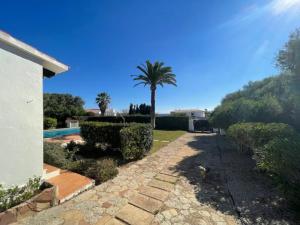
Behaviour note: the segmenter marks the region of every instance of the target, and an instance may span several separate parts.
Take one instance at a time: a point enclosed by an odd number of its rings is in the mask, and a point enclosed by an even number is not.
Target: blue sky
[[[300,26],[300,0],[205,0],[151,0],[128,0],[60,1],[56,0],[46,1],[2,1],[0,11],[0,29],[31,45],[72,67],[69,72],[44,81],[44,92],[66,93],[81,96],[86,103],[87,108],[96,107],[95,97],[98,92],[107,91],[112,97],[111,107],[119,110],[128,108],[129,103],[150,103],[149,89],[142,86],[134,88],[134,83],[129,75],[138,73],[136,66],[148,59],[164,61],[166,65],[172,66],[177,77],[178,87],[168,86],[158,89],[157,98],[157,112],[164,112],[180,108],[203,108],[213,109],[227,93],[237,90],[249,81],[259,79],[279,73],[274,66],[276,54],[287,40],[290,33]]]

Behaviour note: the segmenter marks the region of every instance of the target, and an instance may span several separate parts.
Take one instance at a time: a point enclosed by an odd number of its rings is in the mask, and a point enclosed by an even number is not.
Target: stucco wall
[[[42,175],[43,167],[43,139],[42,135],[43,127],[43,111],[42,76],[43,70],[42,66],[33,62],[18,56],[4,49],[0,46],[0,183],[6,185],[20,185],[25,183],[30,177]]]

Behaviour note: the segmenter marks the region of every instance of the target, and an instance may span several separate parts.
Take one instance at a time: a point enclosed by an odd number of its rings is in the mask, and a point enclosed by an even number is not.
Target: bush
[[[278,183],[280,187],[284,192],[289,200],[291,202],[298,207],[300,206],[300,160],[300,135],[288,125],[280,123],[272,123],[268,124],[260,123],[241,123],[230,126],[227,133],[234,141],[239,150],[243,151],[247,150],[252,152],[258,168],[270,174]]]
[[[111,116],[91,117],[87,118],[87,121],[101,122],[118,123],[125,123],[123,122],[130,123],[150,123],[151,121],[151,120],[150,116],[146,115],[127,115],[122,117],[118,116]]]
[[[129,160],[142,158],[146,152],[147,152],[151,149],[153,140],[153,133],[152,126],[149,124],[132,124],[131,126],[125,127],[120,131],[121,139],[121,149],[124,159]]]
[[[163,117],[157,117],[156,120],[156,129],[165,130],[183,130],[188,131],[189,127],[189,117],[183,116],[167,116]]]
[[[34,196],[37,192],[39,190],[40,184],[40,178],[31,178],[24,186],[20,187],[16,186],[9,188],[4,189],[0,183],[0,212],[4,211],[19,204],[28,200]]]
[[[120,149],[125,159],[135,159],[139,158],[149,151],[152,145],[153,137],[152,132],[152,128],[150,124],[140,124],[136,123],[126,124],[116,123],[86,122],[81,123],[81,135],[84,139],[88,145],[92,145],[94,146],[98,144],[104,144],[107,146]]]
[[[44,162],[51,165],[61,168],[66,168],[70,162],[70,161],[68,158],[68,153],[61,145],[61,144],[56,143],[52,143],[44,142]]]
[[[115,177],[118,173],[116,162],[111,159],[102,159],[104,160],[100,160],[93,163],[90,162],[92,161],[87,161],[85,165],[87,169],[85,172],[85,175],[95,180],[96,182],[96,184],[102,183],[106,181]]]
[[[95,145],[99,143],[108,145],[110,147],[115,148],[119,148],[121,144],[120,139],[120,130],[127,125],[119,123],[94,122],[82,122],[80,126],[81,126],[81,135],[88,145]]]
[[[156,117],[156,127],[157,129],[166,130],[188,130],[188,126],[189,120],[188,122],[188,117],[184,116],[165,116],[163,117]],[[123,122],[130,123],[150,123],[151,121],[151,117],[147,115],[134,115],[136,116],[126,115],[128,116],[120,117],[109,116],[99,117],[91,117],[87,118],[87,121],[101,122],[118,123],[125,123]]]
[[[56,128],[57,124],[57,119],[48,117],[45,117],[44,120],[44,129]]]
[[[296,132],[289,125],[281,123],[238,123],[230,126],[227,132],[228,136],[232,138],[237,145],[240,151],[250,151],[256,149],[266,144],[271,140],[275,138],[284,138],[295,135]]]

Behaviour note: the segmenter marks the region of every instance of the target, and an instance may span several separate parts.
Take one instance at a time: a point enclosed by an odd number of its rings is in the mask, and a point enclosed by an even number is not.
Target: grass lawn
[[[167,145],[171,142],[178,138],[179,137],[186,133],[186,131],[176,130],[178,131],[172,131],[158,130],[154,130],[154,140],[152,149],[150,150],[150,154],[152,154],[161,148]],[[163,141],[169,141],[167,142],[161,142]]]

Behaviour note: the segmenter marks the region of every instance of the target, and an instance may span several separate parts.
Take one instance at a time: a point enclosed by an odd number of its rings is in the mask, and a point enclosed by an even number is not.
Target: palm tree
[[[160,62],[156,61],[153,65],[148,59],[145,64],[136,67],[143,73],[138,75],[133,75],[135,81],[139,81],[135,86],[142,84],[144,84],[144,86],[148,85],[150,86],[151,96],[151,108],[150,112],[151,116],[151,124],[154,129],[155,127],[155,105],[156,93],[157,85],[160,85],[162,88],[164,84],[170,84],[176,86],[176,75],[172,73],[172,68],[170,67],[164,66],[164,62]]]
[[[96,102],[98,105],[101,112],[101,116],[104,116],[105,114],[105,112],[108,106],[111,101],[111,99],[109,95],[105,92],[101,92],[103,93],[99,93],[96,98]]]

